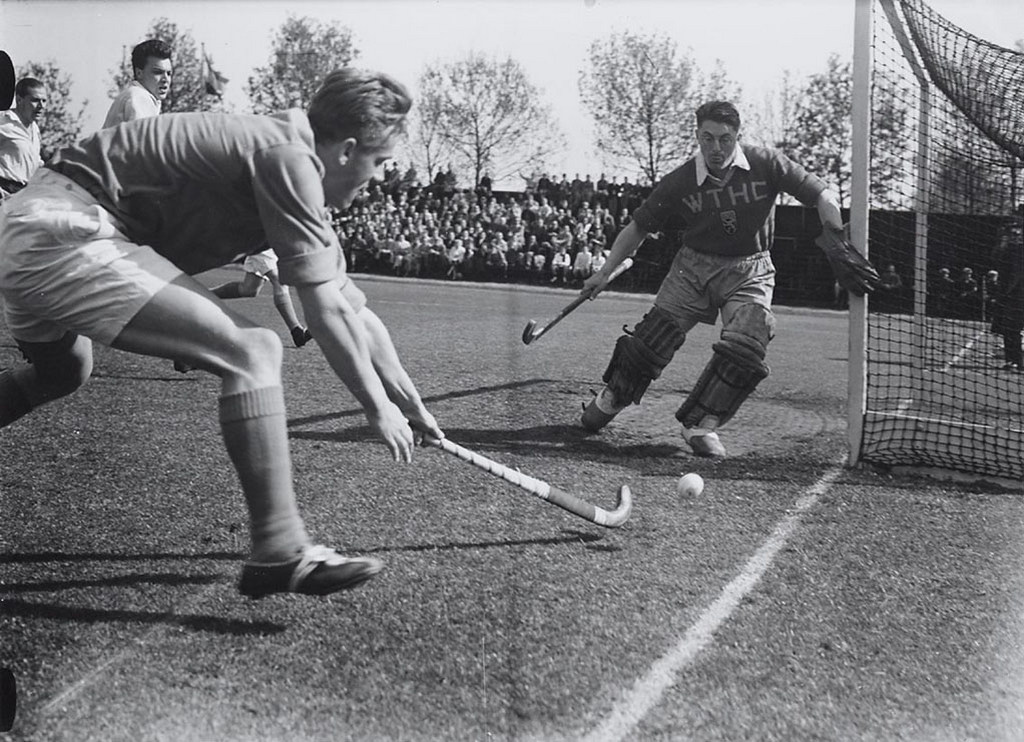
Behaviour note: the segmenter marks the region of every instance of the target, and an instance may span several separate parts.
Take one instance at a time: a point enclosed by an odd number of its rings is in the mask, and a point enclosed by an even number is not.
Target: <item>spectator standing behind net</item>
[[[963,267],[959,276],[954,282],[955,300],[955,317],[961,319],[977,319],[979,315],[978,285],[973,273],[973,269],[969,267]]]
[[[878,308],[884,311],[897,311],[903,286],[902,278],[896,270],[894,264],[887,264],[885,268],[880,275],[879,289],[875,297],[879,304]]]
[[[158,115],[161,111],[162,102],[170,92],[173,72],[171,58],[173,49],[161,39],[149,39],[135,46],[132,51],[131,56],[133,79],[116,97],[109,108],[102,128],[112,127],[125,122]]]
[[[1024,232],[1020,217],[1004,228],[995,257],[1000,276],[998,297],[994,307],[991,330],[1003,340],[1003,369],[1018,372],[1024,371],[1024,351],[1022,351],[1022,332],[1024,332]]]
[[[365,295],[351,280],[326,206],[346,209],[373,174],[392,158],[412,101],[404,86],[386,75],[346,67],[329,75],[314,95],[308,113],[294,109],[272,116],[190,113],[166,114],[103,130],[56,154],[0,212],[0,284],[8,330],[31,362],[0,372],[0,428],[45,403],[72,393],[91,376],[93,340],[121,351],[185,361],[220,377],[219,420],[226,450],[239,478],[250,517],[251,551],[242,569],[238,590],[253,598],[279,592],[326,594],[358,585],[382,569],[375,558],[347,558],[326,547],[312,545],[299,513],[293,487],[282,380],[282,344],[277,334],[244,318],[192,277],[268,245],[278,254],[281,280],[296,287],[306,317],[329,364],[363,407],[372,431],[382,438],[395,462],[412,460],[415,427],[434,436],[443,436],[402,365],[384,324],[366,305]]]
[[[983,319],[991,321],[1000,290],[998,270],[988,270],[984,276],[982,286],[982,304],[985,314]]]
[[[776,324],[771,307],[776,272],[769,253],[777,198],[782,191],[817,209],[824,230],[822,247],[835,273],[848,289],[861,294],[877,285],[878,274],[846,241],[837,198],[824,182],[777,150],[739,144],[741,116],[730,102],[712,100],[696,111],[696,136],[700,151],[666,176],[632,214],[632,221],[618,234],[604,267],[585,282],[582,294],[594,297],[607,286],[609,275],[628,257],[634,254],[647,235],[670,230],[681,235],[681,245],[650,310],[633,330],[620,337],[603,376],[606,386],[584,409],[581,423],[588,431],[599,431],[629,404],[636,404],[682,345],[688,332],[699,323],[714,324],[720,314],[723,327],[711,359],[676,414],[684,438],[697,456],[726,456],[716,430],[730,420],[745,399],[770,372],[764,360]]]
[[[45,108],[48,98],[46,85],[36,78],[26,77],[17,82],[14,92],[14,105],[11,109],[0,112],[0,200],[20,191],[28,182],[33,173],[42,165],[41,152],[41,135],[37,120]],[[10,87],[6,94],[10,96]]]
[[[949,268],[941,267],[935,278],[934,285],[928,292],[928,297],[931,301],[930,315],[940,317],[951,317],[954,313],[956,298],[956,285],[953,279]]]

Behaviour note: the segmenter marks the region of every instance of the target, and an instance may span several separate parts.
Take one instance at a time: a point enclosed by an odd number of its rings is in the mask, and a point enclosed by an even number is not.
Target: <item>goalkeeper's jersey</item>
[[[661,232],[678,234],[680,243],[698,252],[729,256],[743,256],[769,250],[773,242],[775,205],[780,192],[790,194],[805,205],[814,206],[827,185],[823,181],[777,150],[741,145],[741,155],[720,181],[709,175],[699,182],[698,154],[664,177],[648,197],[633,213],[632,218],[642,231],[650,233]]]
[[[278,270],[283,283],[295,285],[322,283],[342,277],[346,266],[326,205],[322,182],[324,169],[315,152],[314,137],[305,112],[294,110],[271,116],[195,113],[164,114],[128,122],[102,130],[71,147],[64,148],[46,165],[84,187],[117,221],[132,242],[149,245],[186,273],[194,274],[232,262],[270,247],[279,256]]]

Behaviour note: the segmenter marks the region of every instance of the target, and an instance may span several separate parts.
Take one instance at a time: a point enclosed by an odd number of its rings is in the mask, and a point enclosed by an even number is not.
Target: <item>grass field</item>
[[[360,589],[323,600],[282,595],[251,603],[233,587],[247,546],[244,506],[215,425],[218,381],[202,373],[176,374],[168,362],[98,349],[94,378],[78,393],[0,432],[0,664],[16,672],[20,702],[14,730],[0,739],[277,741],[398,740],[819,740],[1008,741],[1024,739],[1024,497],[983,483],[949,484],[845,468],[846,315],[781,309],[769,376],[722,435],[732,456],[716,462],[694,459],[679,437],[672,415],[706,360],[717,329],[698,328],[639,407],[629,408],[600,436],[585,436],[577,426],[580,405],[597,386],[620,327],[639,320],[651,297],[610,295],[586,305],[530,347],[519,340],[527,320],[551,318],[573,295],[564,291],[364,278],[360,281],[449,439],[610,508],[622,482],[635,492],[634,515],[620,530],[600,529],[434,449],[420,449],[412,465],[394,465],[314,346],[286,350],[284,371],[293,457],[302,512],[316,541],[384,559],[385,571]],[[235,306],[286,336],[268,293]],[[708,484],[698,499],[677,496],[674,481],[685,471],[699,471]],[[2,332],[0,366],[12,365],[19,354]]]

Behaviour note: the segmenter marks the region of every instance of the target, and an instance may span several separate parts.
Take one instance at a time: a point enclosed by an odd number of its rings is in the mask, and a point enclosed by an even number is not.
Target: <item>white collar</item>
[[[702,185],[708,176],[715,178],[710,173],[702,153],[698,150],[696,157],[696,176],[697,184]],[[750,165],[741,146],[737,141],[735,152],[732,160],[726,168],[735,167],[750,171]]]
[[[136,86],[146,93],[158,107],[162,108],[162,103],[161,99],[156,96],[137,80],[133,79],[130,84]]]

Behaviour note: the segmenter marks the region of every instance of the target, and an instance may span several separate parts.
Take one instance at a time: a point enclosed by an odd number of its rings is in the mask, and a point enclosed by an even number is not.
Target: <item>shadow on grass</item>
[[[530,379],[503,384],[485,386],[424,397],[423,402],[428,405],[433,403],[495,392],[525,388],[538,385],[554,383],[552,379]],[[289,428],[348,417],[362,416],[364,412],[360,407],[336,412],[292,419],[288,421]]]
[[[120,575],[113,577],[76,580],[54,580],[4,584],[0,591],[10,593],[41,592],[98,587],[126,586],[140,584],[148,584],[174,586],[189,585],[206,585],[221,581],[220,577],[215,575],[193,576],[159,573]]]
[[[439,551],[476,550],[522,546],[545,546],[560,545],[581,541],[585,544],[601,541],[604,536],[600,533],[587,533],[570,529],[565,536],[533,539],[511,539],[495,541],[463,542],[452,542],[395,546],[361,549],[359,553],[409,553]]]
[[[281,633],[287,627],[267,621],[246,621],[206,615],[178,615],[168,612],[162,613],[128,610],[75,607],[24,601],[16,599],[5,599],[0,604],[0,616],[27,618],[37,618],[88,623],[104,623],[117,622],[141,624],[163,624],[218,634],[245,635],[265,635]]]
[[[0,593],[8,594],[0,602],[0,617],[38,618],[89,623],[120,622],[142,624],[163,624],[219,634],[246,635],[265,635],[284,632],[285,626],[265,621],[245,621],[209,615],[177,615],[172,612],[154,612],[118,609],[102,609],[33,602],[7,597],[16,594],[65,591],[79,589],[121,587],[143,584],[177,587],[195,585],[208,585],[226,581],[222,575],[190,575],[159,573],[139,573],[82,579],[11,582],[0,585]],[[98,562],[147,562],[157,560],[228,560],[238,562],[244,558],[243,554],[232,552],[132,554],[49,552],[0,554],[0,564],[18,564]]]
[[[141,554],[137,553],[77,552],[72,553],[66,552],[47,551],[45,552],[12,553],[0,554],[0,564],[56,562],[110,561],[121,562],[179,560],[220,560],[241,561],[246,556],[242,553],[225,551],[192,553],[177,552]]]
[[[645,443],[624,443],[613,437],[601,438],[575,425],[543,425],[516,429],[444,428],[448,439],[469,449],[500,461],[501,454],[514,454],[533,457],[579,457],[587,462],[616,465],[632,468],[643,474],[649,474],[648,466],[650,459],[671,459],[684,451],[680,445],[665,442]],[[289,431],[290,439],[332,443],[353,443],[376,442],[378,437],[367,425],[342,430],[330,431]]]

